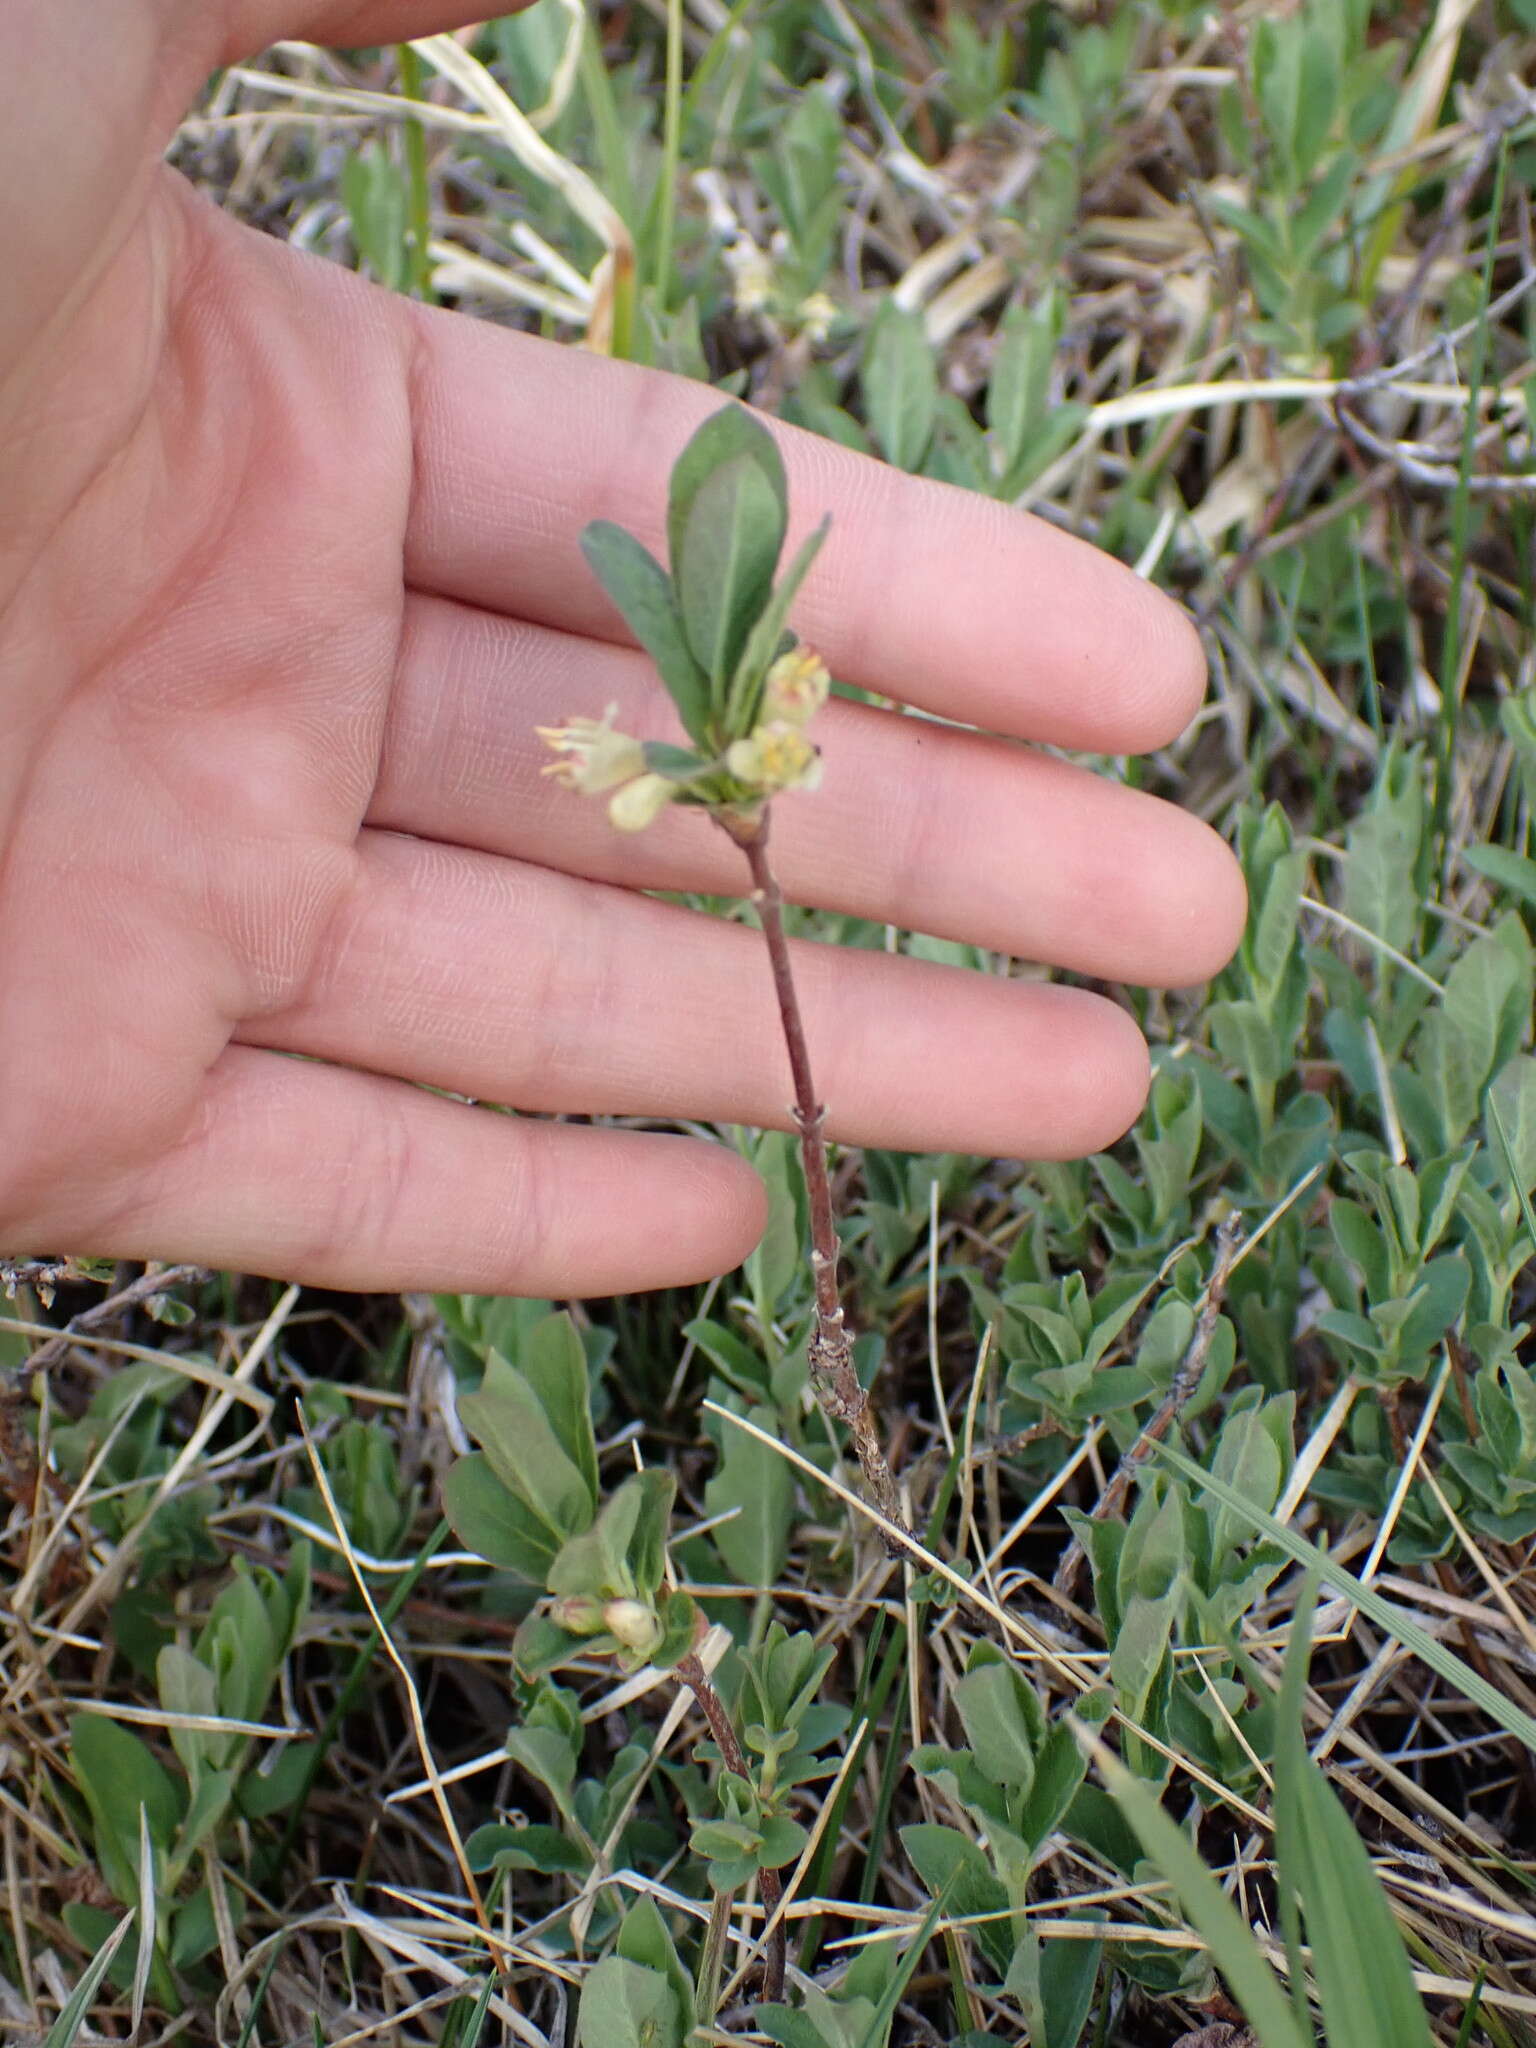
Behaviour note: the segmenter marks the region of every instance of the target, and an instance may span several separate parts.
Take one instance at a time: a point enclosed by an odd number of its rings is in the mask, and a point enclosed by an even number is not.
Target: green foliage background
[[[1192,606],[1213,664],[1208,711],[1173,749],[1104,771],[1181,800],[1232,837],[1253,896],[1242,952],[1208,992],[1126,996],[1155,1046],[1156,1080],[1140,1126],[1113,1154],[1065,1167],[865,1152],[843,1160],[853,1313],[925,1551],[894,1561],[847,1497],[852,1475],[804,1385],[810,1300],[793,1145],[780,1134],[722,1131],[766,1177],[774,1220],[743,1271],[706,1290],[578,1307],[471,1299],[337,1301],[218,1275],[139,1294],[114,1327],[142,1350],[108,1375],[84,1338],[43,1379],[28,1364],[54,1325],[100,1295],[24,1281],[6,1330],[12,1491],[34,1523],[10,1602],[3,1985],[63,2043],[137,2004],[219,2042],[673,2043],[762,2035],[798,2048],[1027,2040],[1041,2048],[1367,2048],[1536,2042],[1530,1546],[1536,1531],[1536,1386],[1530,1341],[1536,1137],[1532,1009],[1536,318],[1528,201],[1536,165],[1530,4],[1239,6],[779,0],[592,8],[547,1],[476,32],[467,49],[622,221],[619,239],[501,130],[438,126],[433,106],[463,103],[424,51],[280,52],[211,85],[173,157],[223,203],[394,288],[671,368],[908,469],[1035,510],[1115,551]],[[553,1559],[628,1482],[649,1564],[698,1602],[752,1772],[733,1777],[677,1684],[592,1639],[574,1661],[511,1659]],[[521,1417],[504,1465],[535,1503],[522,1521],[463,1464],[449,1486],[503,1517],[479,1564],[438,1521],[455,1400],[493,1465],[499,1398]],[[761,1871],[789,1882],[787,1992],[751,2002]],[[799,912],[818,937],[1009,973],[971,948]],[[1123,1511],[1091,1512],[1133,1449]],[[276,1313],[255,1380],[228,1376]],[[1166,1456],[1143,1436],[1177,1394]]]

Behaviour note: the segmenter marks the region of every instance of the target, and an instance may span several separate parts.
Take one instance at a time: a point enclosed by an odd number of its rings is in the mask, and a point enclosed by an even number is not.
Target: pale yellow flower
[[[601,721],[576,715],[560,728],[536,727],[537,735],[562,758],[549,764],[543,772],[577,793],[588,795],[604,792],[639,775],[644,768],[644,754],[641,742],[613,728],[617,705],[609,705]]]
[[[826,340],[837,317],[837,306],[825,292],[815,292],[802,301],[798,309],[798,319],[802,333],[815,345]]]
[[[727,750],[725,760],[730,773],[740,781],[766,794],[795,788],[814,789],[820,781],[820,755],[796,724],[781,720],[758,725],[746,739],[734,742]]]
[[[769,669],[766,677],[761,717],[765,724],[785,723],[795,726],[804,725],[823,707],[829,694],[830,678],[824,662],[812,648],[800,646],[779,657]]]
[[[663,1630],[659,1619],[650,1607],[638,1600],[621,1598],[609,1601],[602,1609],[602,1620],[605,1628],[623,1648],[635,1655],[648,1655],[661,1641]]]
[[[620,831],[636,832],[646,828],[677,793],[677,785],[660,774],[643,773],[617,790],[609,801],[608,813],[611,824]]]
[[[733,281],[732,299],[736,310],[744,314],[755,314],[767,308],[773,287],[773,272],[770,260],[748,235],[742,232],[729,243],[724,252],[724,259]]]

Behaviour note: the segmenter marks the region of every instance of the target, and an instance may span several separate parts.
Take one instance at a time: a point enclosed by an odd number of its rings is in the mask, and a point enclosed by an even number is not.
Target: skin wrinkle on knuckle
[[[413,1132],[409,1104],[376,1100],[371,1096],[354,1107],[352,1136],[330,1173],[318,1181],[322,1196],[304,1232],[303,1265],[312,1272],[351,1266],[363,1270],[382,1270],[411,1237],[409,1221],[427,1179],[427,1167]]]

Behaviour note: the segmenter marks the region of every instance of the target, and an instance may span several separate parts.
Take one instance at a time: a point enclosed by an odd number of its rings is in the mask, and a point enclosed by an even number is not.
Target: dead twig
[[[1211,1275],[1191,1340],[1162,1402],[1123,1457],[1091,1515],[1095,1521],[1106,1520],[1122,1511],[1133,1479],[1170,1430],[1194,1394],[1203,1375],[1241,1239],[1241,1219],[1234,1213],[1223,1220],[1217,1230]],[[1057,1592],[1071,1598],[1085,1554],[1081,1543],[1075,1539],[1059,1564],[1053,1584]]]

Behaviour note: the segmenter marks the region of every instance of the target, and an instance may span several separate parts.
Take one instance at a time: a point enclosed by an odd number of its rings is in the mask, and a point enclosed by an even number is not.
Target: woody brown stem
[[[750,1785],[750,1774],[730,1717],[696,1653],[689,1653],[677,1664],[678,1677],[689,1686],[704,1716],[727,1769]],[[786,1962],[786,1928],[781,1920],[769,1935],[764,1965],[762,1996],[766,2002],[775,2002],[783,1996]],[[777,1871],[761,1867],[757,1876],[766,1917],[771,1920],[782,1898],[782,1886]]]
[[[749,823],[722,816],[719,821],[747,858],[753,882],[752,898],[767,946],[795,1096],[792,1113],[798,1132],[809,1206],[816,1319],[807,1350],[811,1384],[825,1412],[846,1424],[875,1507],[886,1520],[906,1532],[899,1495],[881,1443],[868,1396],[858,1377],[840,1296],[838,1277],[839,1250],[825,1139],[825,1106],[818,1101],[783,919],[783,896],[767,855],[768,811]]]

